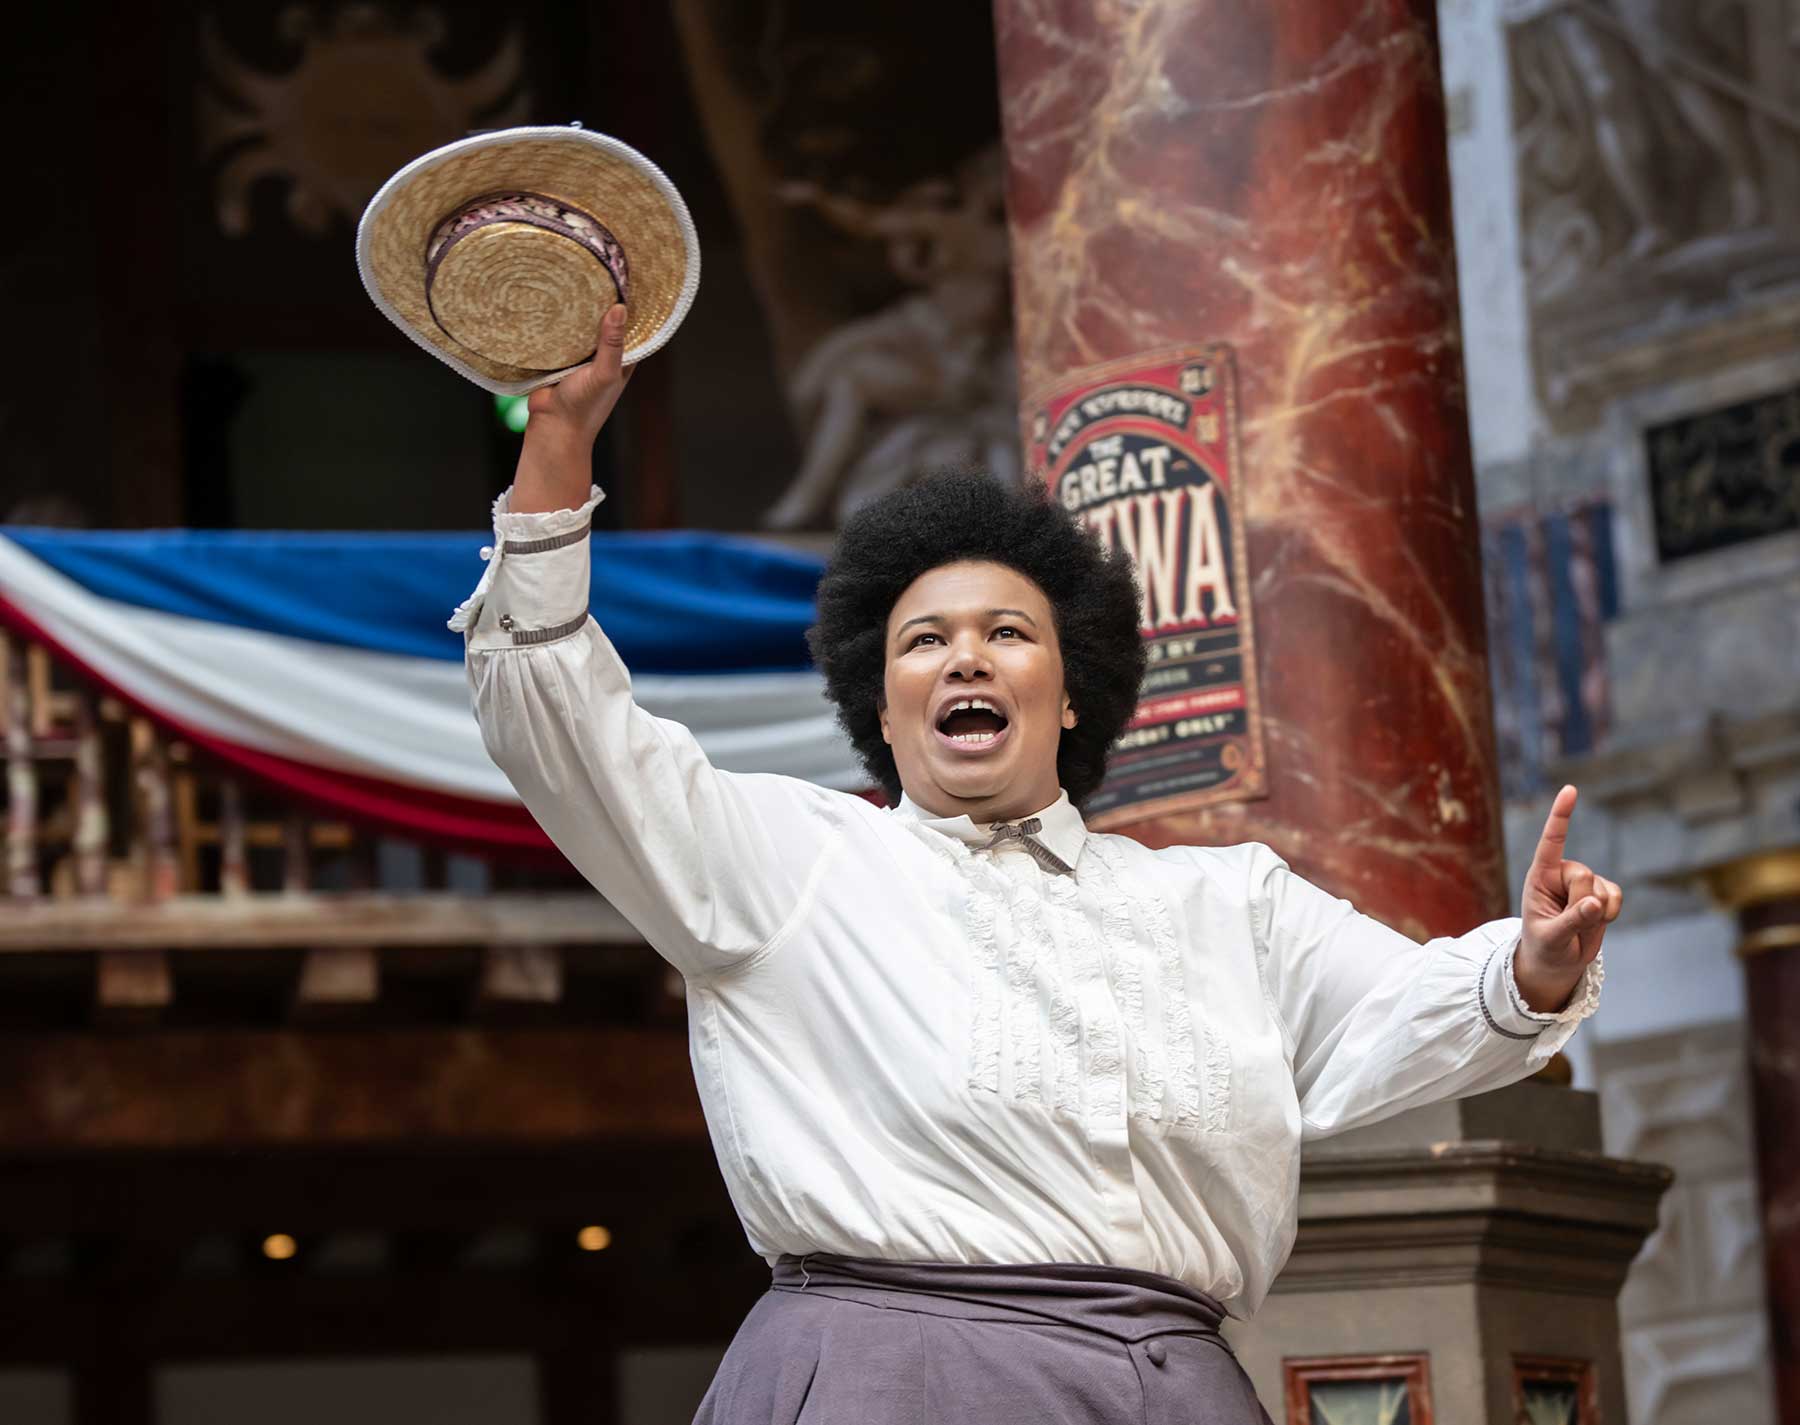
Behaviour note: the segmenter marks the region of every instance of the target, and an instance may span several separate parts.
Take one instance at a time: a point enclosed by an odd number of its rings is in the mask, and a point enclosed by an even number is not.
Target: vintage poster
[[[1127,549],[1136,567],[1142,595],[1140,630],[1150,658],[1136,717],[1113,749],[1107,781],[1087,804],[1088,821],[1097,829],[1265,793],[1265,767],[1246,559],[1233,358],[1228,346],[1214,344],[1146,354],[1088,369],[1023,404],[1029,466],[1107,546]]]

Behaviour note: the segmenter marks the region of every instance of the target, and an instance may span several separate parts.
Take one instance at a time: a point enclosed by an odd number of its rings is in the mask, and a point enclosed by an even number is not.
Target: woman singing
[[[1575,789],[1557,795],[1524,888],[1523,914],[1419,945],[1304,881],[1264,844],[1152,849],[1085,829],[1080,811],[1135,706],[1143,664],[1133,573],[1037,491],[946,477],[888,495],[851,521],[820,587],[814,650],[843,727],[893,808],[783,777],[716,772],[686,730],[635,707],[629,675],[588,610],[591,443],[621,394],[622,307],[613,308],[592,363],[535,394],[515,483],[496,505],[497,555],[461,616],[475,706],[491,754],[560,849],[685,977],[695,1074],[718,1161],[751,1245],[773,1265],[773,1283],[740,1330],[697,1416],[709,1425],[785,1422],[1258,1422],[1267,1420],[1218,1325],[1255,1312],[1293,1244],[1301,1144],[1417,1105],[1507,1085],[1540,1067],[1596,1007],[1602,935],[1621,909],[1619,887],[1561,855]]]

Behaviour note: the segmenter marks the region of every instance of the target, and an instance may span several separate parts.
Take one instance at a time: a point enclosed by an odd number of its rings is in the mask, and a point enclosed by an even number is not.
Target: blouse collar
[[[1031,814],[1042,822],[1036,838],[1070,866],[1076,866],[1087,835],[1085,823],[1065,791],[1050,806]],[[1002,823],[976,823],[967,815],[948,818],[933,817],[903,794],[894,814],[970,845],[983,845],[991,838],[993,827]]]

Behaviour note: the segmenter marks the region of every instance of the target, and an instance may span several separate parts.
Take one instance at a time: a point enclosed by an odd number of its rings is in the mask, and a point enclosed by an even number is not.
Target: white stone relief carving
[[[1695,1189],[1695,1219],[1701,1228],[1695,1259],[1701,1274],[1696,1286],[1698,1302],[1732,1307],[1761,1306],[1764,1296],[1761,1207],[1757,1183],[1751,1176],[1705,1184]]]
[[[920,290],[872,314],[841,326],[817,342],[797,366],[788,384],[791,401],[807,437],[800,471],[763,519],[770,528],[793,529],[840,522],[862,505],[932,469],[975,464],[1010,482],[1019,478],[1016,374],[1009,310],[1010,249],[1002,200],[1003,164],[997,147],[964,163],[954,183],[921,183],[885,208],[843,198],[804,184],[787,185],[783,196],[815,207],[847,232],[884,241],[894,273]]]
[[[1756,1183],[1750,1176],[1675,1185],[1662,1200],[1659,1226],[1639,1252],[1620,1297],[1620,1317],[1628,1327],[1695,1318],[1698,1314],[1761,1308],[1763,1301],[1762,1233]]]
[[[1744,1062],[1738,1054],[1684,1053],[1668,1064],[1617,1070],[1603,1074],[1600,1090],[1608,1151],[1618,1156],[1668,1163],[1683,1172],[1711,1169],[1742,1170],[1753,1164],[1753,1154]]]
[[[1677,1168],[1677,1181],[1663,1200],[1660,1223],[1631,1269],[1619,1302],[1630,1425],[1775,1425],[1763,1292],[1761,1244],[1744,1030],[1741,1023],[1708,1023],[1679,1031],[1597,1043],[1594,1053],[1607,1153],[1664,1162]]]
[[[1659,1208],[1659,1226],[1645,1242],[1631,1268],[1619,1298],[1620,1319],[1628,1328],[1676,1315],[1691,1305],[1693,1215],[1691,1195],[1678,1183],[1666,1193]]]
[[[1551,413],[1581,424],[1597,399],[1666,368],[1666,362],[1631,358],[1634,348],[1666,342],[1687,327],[1727,319],[1769,293],[1800,290],[1800,90],[1792,80],[1800,61],[1800,37],[1782,13],[1784,0],[1513,0],[1507,23],[1523,254],[1539,388]]]
[[[1624,1337],[1624,1371],[1629,1411],[1633,1425],[1774,1425],[1766,1320],[1759,1312],[1717,1317],[1703,1321],[1628,1330]]]

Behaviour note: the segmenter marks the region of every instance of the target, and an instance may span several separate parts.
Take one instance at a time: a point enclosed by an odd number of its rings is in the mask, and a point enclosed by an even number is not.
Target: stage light
[[[511,395],[497,394],[494,399],[497,416],[504,427],[514,433],[523,433],[529,420],[528,397],[523,395]]]
[[[598,1225],[587,1225],[577,1235],[577,1243],[583,1251],[596,1252],[606,1249],[611,1243],[613,1234],[606,1227]]]
[[[277,1233],[266,1236],[261,1245],[264,1256],[272,1260],[288,1260],[297,1253],[297,1243],[293,1237],[284,1233]]]

